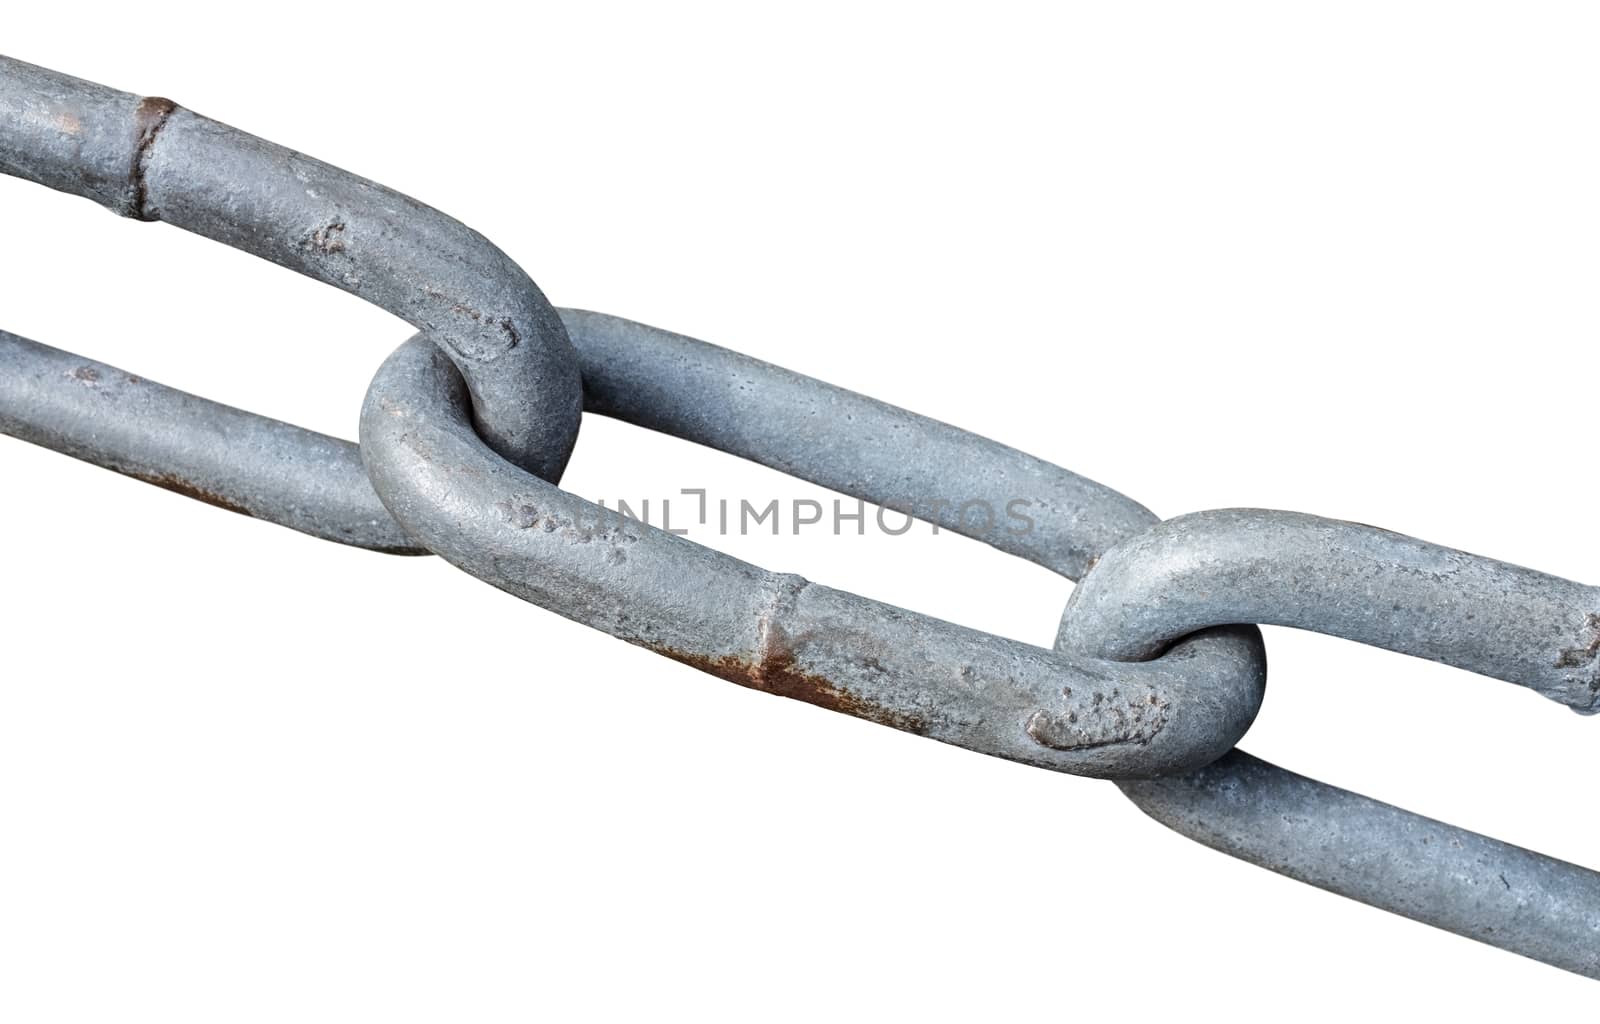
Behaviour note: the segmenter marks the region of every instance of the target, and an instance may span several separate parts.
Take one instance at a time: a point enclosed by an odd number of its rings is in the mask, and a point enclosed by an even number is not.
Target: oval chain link
[[[503,462],[473,434],[460,375],[426,344],[412,341],[380,368],[362,409],[361,448],[374,488],[407,533],[454,565],[529,602],[731,681],[1011,760],[1097,777],[1151,776],[1206,764],[1226,752],[1254,719],[1266,670],[1257,629],[1234,626],[1194,633],[1158,659],[1131,664],[1062,655],[760,568],[597,506]],[[587,328],[609,327],[629,348],[600,389],[614,414],[840,488],[853,497],[930,514],[909,499],[922,480],[942,480],[940,492],[999,502],[1018,494],[1035,496],[1036,541],[999,541],[1069,575],[1092,554],[1090,547],[1153,516],[1111,490],[992,441],[693,339],[627,322],[589,318]],[[992,542],[1006,534],[983,530],[973,536]]]

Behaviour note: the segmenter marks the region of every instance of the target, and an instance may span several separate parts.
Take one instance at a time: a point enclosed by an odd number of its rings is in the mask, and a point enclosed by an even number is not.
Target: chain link
[[[1239,626],[1196,632],[1157,659],[1127,664],[1055,653],[762,569],[596,506],[504,463],[474,435],[459,374],[424,342],[403,345],[375,376],[360,418],[363,456],[377,493],[412,537],[462,569],[520,598],[729,680],[1012,760],[1099,777],[1149,776],[1201,766],[1228,751],[1252,721],[1262,696],[1266,668],[1257,629]],[[1111,516],[1155,518],[1100,485],[971,434],[690,339],[628,323],[619,333],[631,340],[624,374],[656,385],[611,393],[612,411],[717,448],[737,438],[742,454],[766,465],[787,465],[792,453],[805,461],[790,468],[806,479],[830,481],[852,496],[887,504],[921,474],[942,480],[941,494],[1039,494],[1040,535],[1055,538],[1053,556],[1072,564],[1084,557],[1083,544],[1115,532]]]
[[[0,331],[0,431],[218,505],[330,540],[396,553],[434,553],[511,594],[729,680],[1000,757],[1112,780],[1147,814],[1199,842],[1297,879],[1591,977],[1600,978],[1600,874],[1300,777],[1233,749],[1258,712],[1266,674],[1258,623],[1314,629],[1512,681],[1584,712],[1600,703],[1600,590],[1370,527],[1284,512],[1228,509],[1164,521],[1111,489],[993,441],[712,345],[599,313],[554,309],[520,268],[479,234],[415,200],[160,100],[131,96],[0,56],[0,171],[89,198],[129,218],[171,222],[353,293],[401,316],[422,331],[384,362],[365,398],[358,446],[203,399]],[[1054,650],[1035,648],[751,565],[585,501],[558,488],[583,409],[698,442],[976,538],[1081,582],[1065,611]],[[937,493],[997,506],[1026,495],[1034,528],[1015,532],[976,527],[960,503],[929,501]]]

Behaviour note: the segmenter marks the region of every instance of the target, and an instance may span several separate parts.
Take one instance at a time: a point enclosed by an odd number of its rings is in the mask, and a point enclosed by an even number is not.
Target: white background
[[[1600,26],[1583,5],[1273,4],[794,8],[451,4],[441,9],[164,5],[10,5],[0,49],[26,60],[182,104],[402,189],[485,231],[559,303],[605,310],[711,340],[1006,441],[1125,491],[1165,516],[1217,506],[1272,506],[1360,520],[1585,581],[1600,581],[1596,523]],[[1109,785],[1020,767],[731,686],[528,606],[432,560],[388,558],[306,539],[6,439],[0,442],[0,1016],[9,1021],[1074,1018],[1321,1019],[1427,1010],[1459,1019],[1593,1015],[1594,983],[1325,894],[1201,848],[1143,817]],[[372,369],[411,329],[358,300],[172,228],[117,219],[83,200],[0,179],[0,326],[161,381],[348,438]],[[1501,682],[1322,637],[1269,629],[1270,694],[1246,749],[1310,775],[1570,860],[1600,867],[1594,756],[1600,725]],[[1045,645],[1070,585],[968,541],[919,529],[905,537],[699,537],[764,565]],[[587,497],[647,497],[694,486],[765,499],[822,492],[683,443],[588,419],[566,483]]]

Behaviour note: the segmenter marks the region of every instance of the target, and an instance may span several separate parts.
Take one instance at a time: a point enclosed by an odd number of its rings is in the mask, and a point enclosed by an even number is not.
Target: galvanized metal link
[[[455,368],[426,344],[415,340],[399,349],[376,375],[361,414],[361,451],[377,494],[411,536],[462,569],[520,598],[731,681],[1011,760],[1098,777],[1149,776],[1214,761],[1242,735],[1259,707],[1266,668],[1256,629],[1236,626],[1196,633],[1156,660],[1131,665],[1062,655],[760,568],[597,506],[505,463],[481,443],[468,419],[465,390]],[[1045,541],[1015,548],[1074,573],[1091,554],[1085,547],[1154,517],[1115,492],[987,440],[694,340],[638,325],[582,318],[629,348],[600,390],[611,413],[773,465],[803,464],[800,475],[846,485],[846,492],[872,501],[904,499],[921,480],[939,479],[941,491],[976,498],[1038,494]]]
[[[1057,649],[1128,661],[1152,657],[1193,630],[1239,621],[1309,628],[1518,683],[1583,712],[1594,709],[1600,636],[1600,589],[1364,525],[1287,512],[1238,509],[1197,513],[1166,521],[1110,549],[1075,589],[1061,621]],[[1123,791],[1152,818],[1214,849],[1333,892],[1581,974],[1600,978],[1600,873],[1485,837],[1307,778],[1237,751],[1188,776],[1122,784]]]
[[[490,446],[530,472],[557,480],[575,439],[582,404],[576,360],[559,319],[531,279],[488,239],[444,214],[373,182],[183,109],[169,100],[131,95],[0,56],[0,171],[91,199],[126,217],[163,221],[256,255],[368,300],[418,327],[447,352],[469,382],[476,426]],[[224,500],[243,505],[243,494],[219,494]]]

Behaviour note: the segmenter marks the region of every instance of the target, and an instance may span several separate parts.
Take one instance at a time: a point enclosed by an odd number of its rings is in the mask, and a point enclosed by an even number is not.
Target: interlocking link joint
[[[1309,629],[1437,661],[1518,684],[1586,713],[1595,706],[1600,592],[1592,587],[1366,525],[1289,512],[1233,508],[1192,514],[1163,522],[1109,550],[1076,588],[1061,621],[1057,649],[1128,661],[1151,657],[1193,631],[1237,620]],[[1152,818],[1205,845],[1321,888],[1578,973],[1600,978],[1600,873],[1501,842],[1298,775],[1238,751],[1190,775],[1147,782],[1122,782],[1122,790]]]
[[[1073,593],[1060,627],[1061,646],[1117,661],[1150,658],[1176,639],[1203,628],[1235,622],[1281,625],[1320,632],[1443,663],[1523,686],[1586,714],[1600,701],[1600,589],[1370,526],[1299,513],[1252,509],[1225,509],[1172,518],[1109,551]]]

